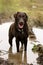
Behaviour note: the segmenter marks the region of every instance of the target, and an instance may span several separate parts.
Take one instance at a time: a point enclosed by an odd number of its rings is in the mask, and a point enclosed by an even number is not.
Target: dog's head
[[[15,22],[16,23],[18,28],[21,29],[23,28],[26,23],[28,19],[28,17],[26,13],[22,12],[16,12],[18,13],[14,14]]]

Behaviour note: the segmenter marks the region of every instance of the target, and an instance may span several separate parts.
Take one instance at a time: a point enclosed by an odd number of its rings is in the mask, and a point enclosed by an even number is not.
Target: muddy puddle
[[[12,49],[10,47],[9,43],[8,43],[8,31],[11,24],[12,24],[12,22],[9,22],[9,23],[4,23],[4,24],[0,25],[0,58],[4,58],[4,60],[9,60],[14,63],[18,65],[22,65],[22,64],[31,64],[32,65],[33,64],[33,65],[39,65],[37,62],[38,61],[37,58],[39,57],[39,54],[38,53],[35,53],[32,51],[32,49],[34,45],[35,44],[37,45],[37,44],[42,44],[43,45],[43,36],[42,36],[43,35],[43,29],[33,28],[34,33],[36,35],[37,41],[35,43],[34,40],[33,41],[29,40],[29,38],[28,38],[28,43],[27,43],[27,52],[24,51],[24,46],[23,46],[23,49],[21,49],[21,44],[20,44],[20,52],[18,54],[16,48],[15,38],[13,39],[13,43],[12,44],[13,44]],[[42,61],[43,61],[43,60]],[[40,65],[41,65],[41,64]]]

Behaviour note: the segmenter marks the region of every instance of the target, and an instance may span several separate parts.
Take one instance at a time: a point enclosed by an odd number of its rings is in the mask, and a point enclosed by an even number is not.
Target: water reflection
[[[22,61],[22,59],[23,57],[22,57],[22,53],[24,53],[22,51],[18,53],[14,54],[13,53],[10,54],[9,52],[9,59],[16,62],[16,63],[21,64],[21,63],[24,63],[24,60]],[[25,57],[26,57],[26,56]],[[26,58],[25,58],[26,59]],[[25,63],[26,63],[26,62]]]
[[[12,22],[8,23],[7,23],[0,25],[0,50],[2,50],[2,52],[0,52],[0,57],[5,58],[3,59],[8,59],[14,62],[15,60],[15,64],[16,63],[20,64],[23,63],[27,64],[25,63],[30,64],[32,63],[34,65],[38,65],[36,59],[38,56],[38,54],[36,53],[34,53],[32,52],[33,44],[30,42],[34,42],[30,40],[29,39],[28,37],[27,49],[27,52],[24,52],[24,48],[22,51],[20,48],[20,52],[18,54],[17,52],[15,40],[15,37],[13,40],[13,45],[11,49],[10,46],[8,42],[8,32],[9,28],[12,23]],[[34,44],[38,44],[42,43],[41,44],[43,43],[43,37],[42,39],[43,35],[42,37],[43,31],[43,29],[41,29],[33,28],[33,30],[37,38],[38,41],[40,41],[35,43],[35,41]],[[21,48],[21,44],[20,47]],[[40,43],[39,43],[39,42],[40,42]]]
[[[9,48],[9,55],[8,59],[14,61],[19,64],[23,63],[27,63],[27,54],[24,50],[24,49],[21,48],[21,43],[20,46],[20,52],[17,53],[15,41],[15,37],[13,40],[13,44],[12,48],[13,49]]]

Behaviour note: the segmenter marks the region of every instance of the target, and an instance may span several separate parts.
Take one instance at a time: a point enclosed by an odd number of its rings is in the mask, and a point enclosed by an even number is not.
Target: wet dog
[[[17,52],[19,52],[19,40],[21,43],[23,47],[23,43],[24,45],[25,50],[24,48],[25,52],[27,49],[27,40],[29,32],[27,23],[28,19],[28,17],[26,13],[22,12],[16,12],[18,13],[14,14],[15,22],[10,26],[9,33],[9,43],[11,46],[12,48],[12,40],[14,36],[16,39]]]

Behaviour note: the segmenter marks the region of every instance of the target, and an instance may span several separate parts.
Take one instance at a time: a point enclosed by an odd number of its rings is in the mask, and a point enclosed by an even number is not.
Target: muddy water
[[[43,29],[41,29],[33,28],[33,30],[37,38],[38,39],[36,40],[40,42],[35,42],[28,39],[30,38],[28,38],[27,48],[27,52],[24,52],[24,45],[22,50],[21,48],[21,43],[20,46],[20,52],[18,54],[16,48],[16,44],[15,40],[16,40],[14,37],[13,41],[12,45],[13,44],[12,49],[11,49],[9,44],[8,41],[8,32],[9,28],[12,23],[12,22],[9,23],[5,23],[1,25],[0,26],[0,57],[5,59],[6,61],[8,59],[15,63],[20,64],[24,63],[31,64],[32,63],[34,65],[38,65],[37,62],[37,60],[36,60],[38,56],[38,53],[34,53],[32,52],[33,44],[37,44],[36,45],[41,43],[43,46],[43,37],[42,39],[43,35],[42,37]]]

